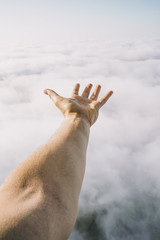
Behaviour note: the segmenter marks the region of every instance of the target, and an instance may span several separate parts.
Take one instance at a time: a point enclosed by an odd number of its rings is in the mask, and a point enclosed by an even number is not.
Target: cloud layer
[[[80,240],[86,239],[135,240],[148,239],[160,240],[160,213],[159,209],[160,195],[159,161],[160,131],[160,103],[159,99],[160,93],[160,47],[159,40],[141,42],[125,42],[117,43],[92,41],[55,45],[45,45],[15,46],[9,49],[2,48],[0,59],[0,130],[1,134],[0,145],[0,158],[1,170],[0,179],[1,183],[13,168],[30,154],[47,141],[57,128],[62,120],[62,116],[49,100],[43,93],[43,89],[51,88],[65,96],[69,96],[73,86],[76,82],[81,82],[81,91],[88,82],[102,85],[101,96],[110,89],[114,90],[114,95],[101,111],[98,122],[92,127],[87,159],[87,167],[79,204],[79,214],[75,228],[70,238]]]

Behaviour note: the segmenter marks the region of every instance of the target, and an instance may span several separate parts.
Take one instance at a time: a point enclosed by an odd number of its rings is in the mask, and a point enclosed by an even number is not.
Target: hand
[[[98,116],[99,109],[104,105],[111,96],[113,93],[113,91],[109,91],[106,95],[99,100],[97,100],[101,87],[100,85],[97,86],[92,94],[90,98],[89,97],[90,92],[92,87],[92,84],[88,84],[84,90],[81,96],[78,95],[79,91],[80,85],[78,82],[74,87],[72,94],[70,98],[65,98],[59,95],[54,91],[50,89],[48,89],[44,90],[44,93],[48,95],[52,99],[55,104],[61,111],[65,117],[70,116],[75,116],[81,118],[85,118],[88,122],[89,120],[90,125],[93,125],[96,120],[97,120]]]

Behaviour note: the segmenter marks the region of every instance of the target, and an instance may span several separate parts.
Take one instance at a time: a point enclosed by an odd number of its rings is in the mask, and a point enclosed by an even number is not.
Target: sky
[[[0,0],[0,29],[1,41],[6,42],[52,42],[57,42],[72,41],[76,40],[80,41],[96,39],[96,40],[113,39],[129,39],[160,38],[160,2],[157,0],[140,0],[142,1],[134,0],[97,0],[93,1],[89,0],[83,0],[79,1],[75,0],[57,0],[53,1],[49,0]]]
[[[101,109],[98,121],[92,126],[87,155],[87,166],[79,203],[79,210],[78,219],[70,239],[85,240],[103,239],[130,240],[159,240],[160,236],[159,228],[160,222],[160,212],[159,208],[160,196],[160,181],[159,174],[160,164],[159,160],[160,152],[159,148],[160,144],[160,103],[159,99],[160,93],[160,45],[159,40],[136,41],[115,43],[106,41],[90,41],[86,42],[53,44],[26,45],[1,49],[0,62],[0,131],[1,135],[0,142],[0,183],[2,183],[9,173],[21,162],[37,149],[48,141],[62,122],[63,118],[50,99],[43,93],[44,89],[49,88],[53,89],[65,97],[69,97],[76,82],[81,83],[80,94],[89,82],[93,83],[94,88],[99,83],[102,87],[100,98],[110,89],[115,92],[106,105]]]
[[[50,100],[42,91],[47,88],[51,88],[65,97],[69,97],[75,83],[81,83],[80,93],[90,81],[94,87],[99,83],[102,87],[100,98],[110,89],[114,91],[113,95],[105,106],[101,109],[98,121],[92,126],[87,155],[87,162],[86,171],[79,202],[79,211],[77,221],[69,240],[107,240],[143,240],[160,240],[160,210],[159,206],[160,198],[160,179],[159,174],[160,164],[159,160],[160,152],[159,148],[160,144],[160,103],[159,99],[160,93],[160,51],[159,20],[160,1],[124,1],[107,1],[102,0],[96,1],[83,0],[79,1],[48,1],[33,0],[23,1],[1,0],[0,5],[0,135],[0,182],[1,184],[12,170],[38,148],[47,142],[61,124],[63,117]]]

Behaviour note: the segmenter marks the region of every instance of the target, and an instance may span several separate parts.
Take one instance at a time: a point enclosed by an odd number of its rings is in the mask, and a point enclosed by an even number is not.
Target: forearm
[[[65,188],[73,194],[78,198],[84,174],[85,168],[86,151],[88,142],[90,128],[89,124],[86,120],[72,117],[67,117],[69,118],[65,118],[61,126],[58,130],[48,142],[34,153],[30,157],[17,167],[9,177],[4,185],[4,186],[8,187],[12,186],[12,188],[21,188],[39,179],[39,183],[43,184],[51,189],[55,190],[56,185],[61,188]]]
[[[64,119],[64,120],[61,126],[58,130],[46,145],[41,148],[37,154],[38,159],[40,155],[40,164],[41,162],[40,171],[40,176],[44,179],[54,187],[54,183],[58,184],[59,188],[62,188],[62,193],[66,193],[67,190],[69,194],[73,194],[78,200],[80,190],[84,175],[86,159],[86,153],[88,142],[90,128],[89,124],[86,120],[78,118],[68,117]]]
[[[67,239],[62,237],[62,235],[68,236],[72,229],[77,215],[78,200],[85,169],[86,153],[89,135],[90,127],[89,123],[82,119],[76,118],[65,118],[61,126],[51,139],[15,169],[7,179],[5,183],[1,186],[0,198],[3,206],[7,200],[2,201],[4,192],[12,196],[9,202],[13,199],[18,203],[13,207],[15,216],[18,222],[24,221],[24,228],[26,231],[26,227],[30,222],[34,225],[38,215],[38,221],[43,228],[46,235],[48,230],[43,226],[47,223],[48,227],[54,232],[50,235],[54,237],[56,229],[55,226],[58,226],[58,234],[56,239]],[[9,216],[6,215],[8,223],[8,232],[11,229],[10,224]],[[20,212],[21,217],[17,217],[17,209],[21,209]],[[26,213],[29,217],[26,224],[24,220]],[[31,208],[32,208],[35,213],[30,215]],[[29,195],[24,193],[28,191],[32,193]],[[10,204],[5,206],[10,209]],[[34,227],[37,232],[39,232],[39,230]],[[3,228],[0,232],[3,232]]]
[[[49,161],[54,159],[54,161],[55,165],[59,167],[60,172],[63,171],[67,174],[64,175],[68,176],[69,172],[72,170],[79,170],[79,174],[80,172],[82,176],[83,177],[85,165],[86,153],[88,143],[90,128],[90,126],[88,122],[82,118],[77,118],[67,117],[69,118],[65,118],[60,128],[53,137],[48,143],[49,152],[51,153],[51,159],[49,159]]]

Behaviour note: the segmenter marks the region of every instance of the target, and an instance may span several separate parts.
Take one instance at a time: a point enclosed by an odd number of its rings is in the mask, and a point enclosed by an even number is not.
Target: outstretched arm
[[[36,240],[47,239],[63,240],[67,239],[74,225],[77,215],[78,201],[85,170],[86,153],[89,135],[90,127],[97,120],[99,109],[102,107],[112,94],[111,90],[101,99],[97,101],[101,86],[98,85],[89,99],[89,95],[93,84],[88,84],[80,97],[78,93],[80,85],[76,83],[71,98],[66,98],[62,97],[52,90],[47,89],[43,92],[48,95],[64,115],[64,121],[59,129],[49,141],[14,170],[1,187],[0,192],[0,205],[6,208],[0,216],[0,240],[3,239],[7,240],[12,239]],[[14,238],[10,237],[15,234]]]

